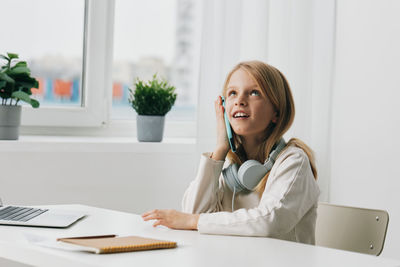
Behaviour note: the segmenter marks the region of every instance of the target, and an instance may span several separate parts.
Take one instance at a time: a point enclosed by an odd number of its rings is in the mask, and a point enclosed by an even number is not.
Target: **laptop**
[[[30,226],[45,227],[63,228],[67,228],[75,222],[87,215],[82,212],[78,211],[73,211],[59,210],[51,208],[49,209],[18,206],[2,206],[0,199],[0,225]]]

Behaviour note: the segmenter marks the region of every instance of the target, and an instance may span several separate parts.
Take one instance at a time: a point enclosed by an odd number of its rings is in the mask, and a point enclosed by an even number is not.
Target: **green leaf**
[[[15,83],[14,79],[13,79],[5,73],[0,73],[0,80],[3,80],[10,83]]]
[[[16,63],[14,67],[27,67],[27,62],[23,61],[19,61],[21,62]]]
[[[39,88],[35,85],[37,85],[35,81],[17,81],[16,83],[16,87],[21,87],[30,89],[33,88]]]
[[[10,60],[16,58],[17,59],[18,58],[18,54],[12,53],[7,53],[8,56]]]
[[[11,97],[17,100],[20,100],[32,105],[33,108],[32,101],[32,100],[27,93],[21,91],[17,91],[17,92],[12,93]]]
[[[5,86],[7,82],[5,81],[0,81],[0,89],[4,87]]]
[[[20,66],[15,66],[13,67],[12,67],[9,73],[12,74],[25,74],[30,75],[30,69],[26,67]]]
[[[28,88],[29,90],[32,88],[38,88],[38,82],[36,79],[25,74],[19,74],[11,76],[14,78],[15,82],[15,86],[17,89],[15,90],[19,90],[19,86],[20,87]]]
[[[39,81],[35,79],[34,86],[33,84],[32,88],[37,88],[38,90],[39,86]]]
[[[12,93],[12,98],[19,99],[25,102],[30,104],[31,100],[28,94],[24,92],[20,91],[17,91]]]
[[[37,100],[33,99],[31,99],[27,93],[21,91],[17,91],[12,93],[12,98],[23,101],[29,104],[34,108],[38,108],[40,104],[39,103]]]
[[[37,108],[41,105],[40,104],[37,100],[33,99],[29,99],[31,100],[31,103],[30,103],[33,108]]]

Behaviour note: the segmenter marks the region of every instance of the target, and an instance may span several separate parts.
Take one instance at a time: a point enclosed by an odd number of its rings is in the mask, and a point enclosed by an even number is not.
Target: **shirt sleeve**
[[[200,214],[198,225],[198,229],[199,233],[218,234],[256,236],[276,237],[290,232],[312,206],[318,201],[319,193],[319,189],[312,173],[308,158],[302,149],[295,149],[285,155],[275,163],[267,182],[265,190],[257,207],[249,209],[240,209],[233,212],[226,212],[204,213]]]
[[[192,181],[184,194],[182,202],[182,211],[184,212],[196,214],[214,212],[222,210],[222,204],[223,188],[218,181],[223,167],[224,161],[217,161],[210,158],[211,153],[202,153],[199,166],[195,180]]]

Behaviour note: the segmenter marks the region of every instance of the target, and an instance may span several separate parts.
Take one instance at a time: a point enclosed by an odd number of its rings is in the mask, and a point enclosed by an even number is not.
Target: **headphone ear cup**
[[[225,182],[228,186],[232,192],[239,192],[245,189],[245,188],[240,182],[238,178],[238,168],[239,170],[238,164],[231,164],[226,168],[222,170],[222,172],[224,179]]]
[[[240,167],[238,171],[238,179],[243,186],[247,189],[249,190],[253,190],[261,180],[267,173],[268,171],[263,164],[255,160],[247,160],[247,161],[243,163]]]

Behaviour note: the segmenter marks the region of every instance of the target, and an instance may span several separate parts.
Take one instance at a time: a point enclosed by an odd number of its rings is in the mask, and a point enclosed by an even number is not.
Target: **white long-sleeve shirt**
[[[308,157],[302,149],[294,146],[288,146],[277,159],[271,171],[261,198],[257,192],[236,194],[234,201],[235,211],[232,212],[232,199],[233,193],[225,183],[221,172],[225,161],[216,161],[210,158],[210,153],[204,153],[201,157],[200,163],[196,178],[191,183],[184,195],[182,203],[184,212],[199,214],[198,229],[199,233],[215,234],[270,237],[311,244],[315,244],[315,229],[317,204],[320,191],[312,173]]]

